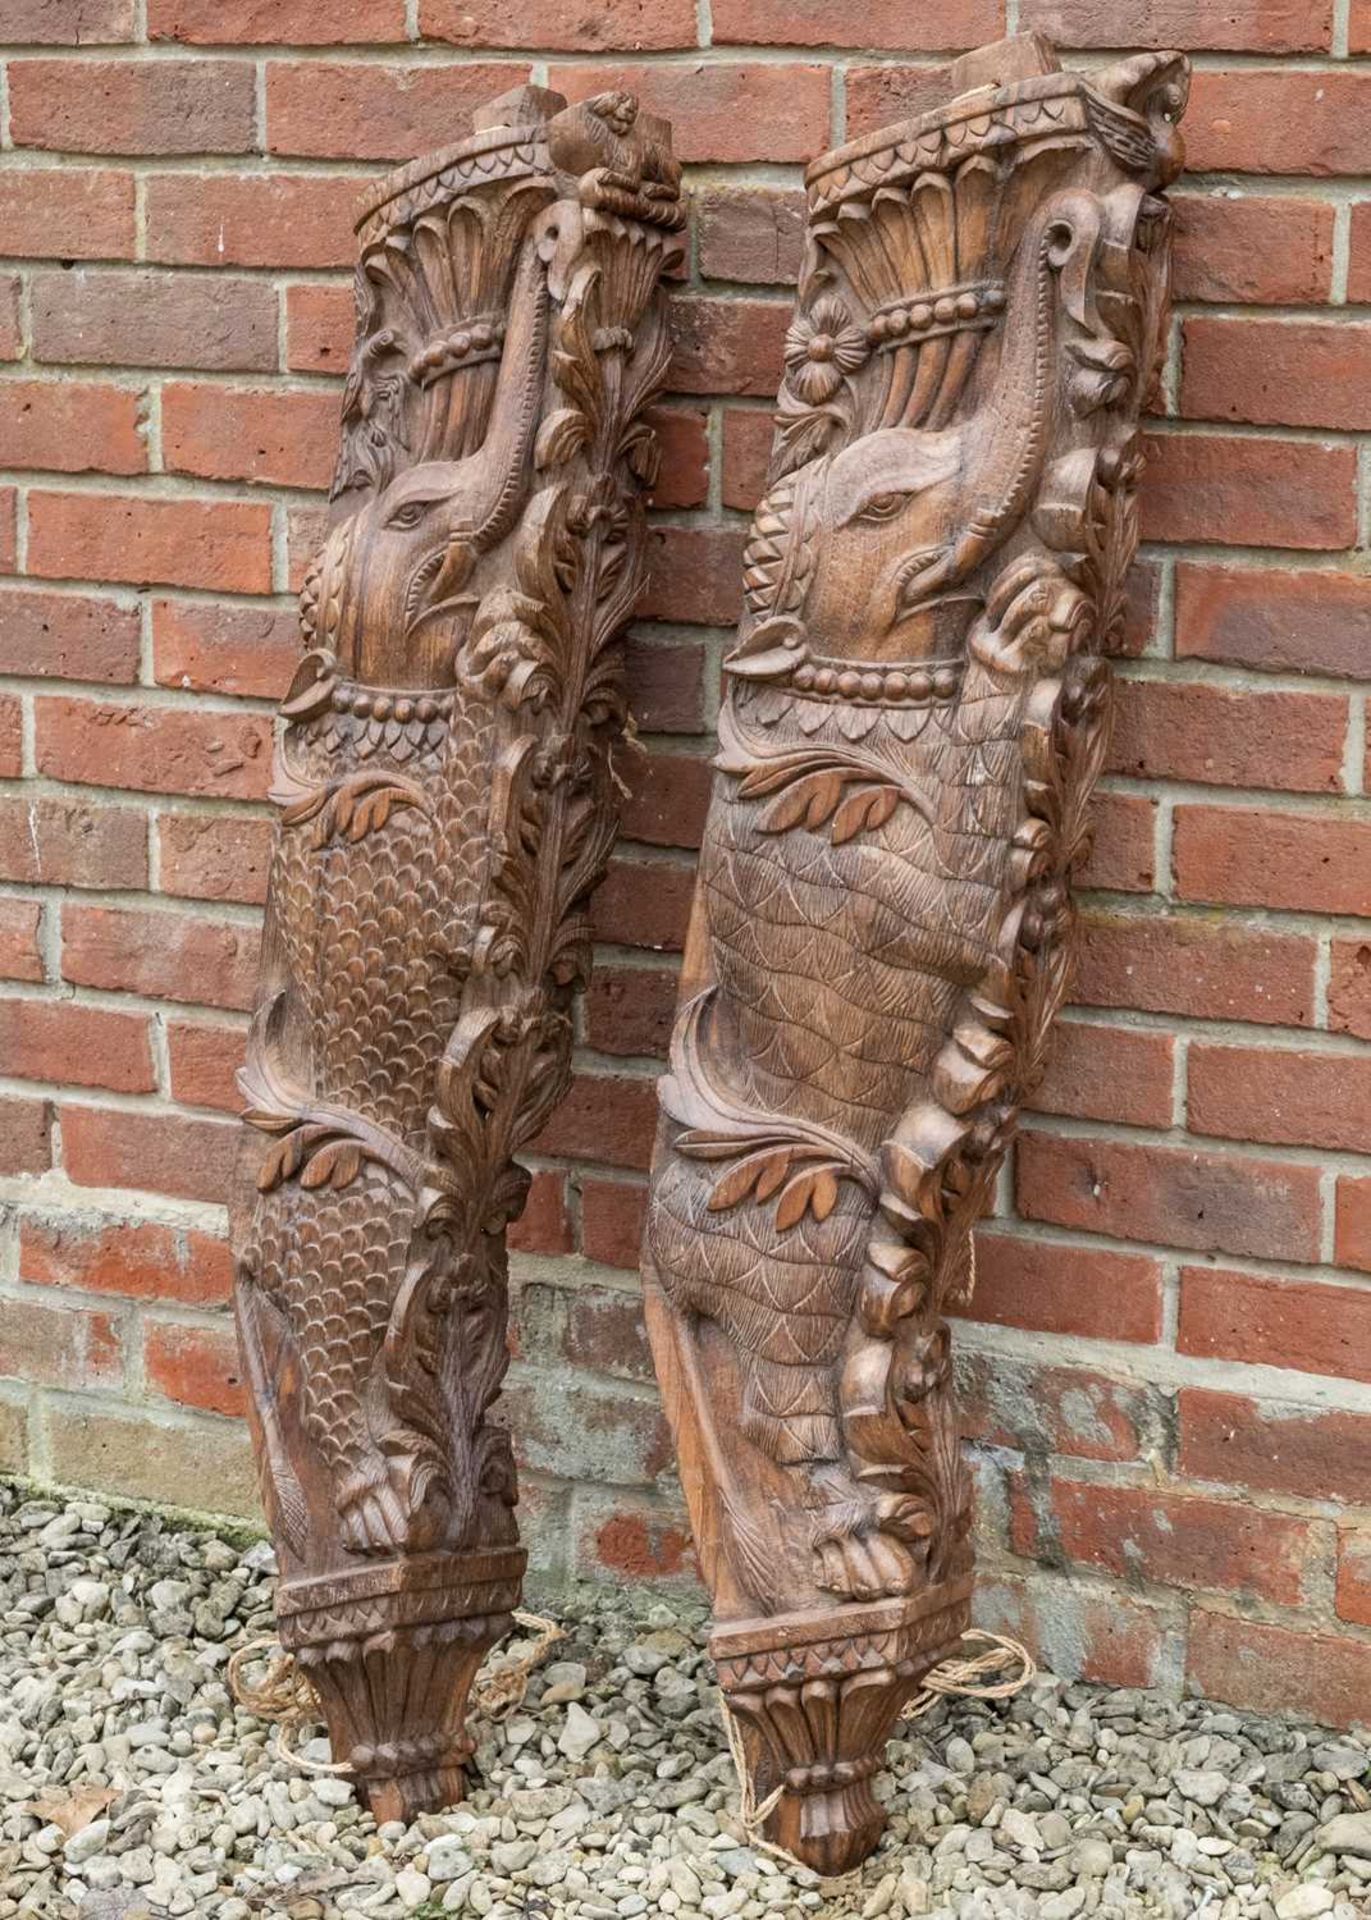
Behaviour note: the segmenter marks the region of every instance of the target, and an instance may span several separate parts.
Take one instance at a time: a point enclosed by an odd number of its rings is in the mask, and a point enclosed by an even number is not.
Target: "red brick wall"
[[[697,198],[649,597],[631,649],[636,704],[650,756],[598,914],[601,963],[584,1019],[576,1090],[541,1145],[533,1206],[520,1232],[520,1355],[511,1378],[533,1546],[545,1568],[685,1571],[688,1561],[632,1278],[652,1102],[702,811],[717,665],[738,600],[738,550],[761,470],[798,252],[800,163],[828,144],[937,99],[948,57],[1005,26],[999,1],[635,0],[0,0],[7,50],[0,191],[0,693],[0,1197],[0,1447],[41,1475],[229,1507],[250,1503],[221,1211],[267,847],[270,711],[295,649],[291,592],[318,525],[350,332],[351,205],[369,172],[457,135],[467,106],[527,75],[580,95],[624,76],[673,121]],[[1357,431],[1370,426],[1371,107],[1371,8],[1349,0],[1199,0],[1187,6],[1020,0],[1016,18],[1083,50],[1179,32],[1197,52],[1167,408],[1153,438],[1143,561],[1094,864],[1078,1002],[982,1254],[976,1317],[958,1330],[982,1484],[982,1608],[1028,1627],[1060,1665],[1364,1718],[1371,1677],[1371,1169],[1361,1160],[1371,1107],[1371,863],[1363,695],[1371,664],[1367,473]]]

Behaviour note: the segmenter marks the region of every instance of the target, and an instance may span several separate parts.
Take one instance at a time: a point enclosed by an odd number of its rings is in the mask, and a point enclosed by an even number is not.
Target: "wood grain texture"
[[[652,1185],[644,1255],[650,1324],[703,1566],[714,1597],[722,1685],[747,1729],[759,1797],[784,1782],[771,1834],[826,1873],[849,1868],[875,1845],[883,1820],[869,1783],[899,1707],[964,1625],[970,1581],[970,1486],[959,1448],[945,1311],[969,1295],[971,1238],[1067,986],[1074,933],[1069,881],[1088,849],[1086,802],[1106,747],[1107,667],[1136,536],[1139,413],[1161,349],[1167,280],[1169,212],[1159,190],[1179,171],[1187,69],[1179,55],[1149,54],[1088,75],[1063,73],[1047,44],[1029,34],[968,55],[953,68],[951,104],[822,157],[807,170],[807,244],[768,478],[744,557],[745,612],[728,669],[716,771]]]
[[[682,215],[668,129],[617,92],[569,109],[560,95],[522,87],[475,115],[472,137],[381,182],[359,221],[358,317],[329,532],[300,596],[305,653],[285,702],[274,797],[280,805],[257,1000],[242,1086],[249,1120],[236,1218],[236,1301],[265,1497],[281,1562],[280,1633],[320,1692],[337,1757],[351,1761],[379,1818],[403,1818],[461,1796],[466,1689],[484,1653],[507,1627],[522,1575],[509,1438],[488,1416],[507,1365],[505,1225],[522,1209],[530,1178],[513,1156],[540,1129],[569,1082],[572,997],[589,969],[588,899],[606,864],[619,810],[611,756],[626,724],[619,640],[639,587],[643,542],[640,488],[652,478],[656,444],[643,418],[670,354],[659,276],[678,255]]]

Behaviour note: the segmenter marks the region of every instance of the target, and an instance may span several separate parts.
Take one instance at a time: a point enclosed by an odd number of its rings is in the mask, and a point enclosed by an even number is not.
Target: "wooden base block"
[[[780,1785],[785,1790],[765,1826],[766,1837],[826,1876],[848,1872],[871,1853],[885,1825],[885,1814],[871,1787],[898,1714],[932,1668],[956,1652],[968,1619],[972,1583],[969,1575],[908,1598],[830,1611],[781,1615],[725,1626],[710,1643],[729,1710],[741,1721],[758,1805]]]
[[[327,1721],[334,1757],[351,1765],[378,1821],[403,1820],[452,1804],[465,1794],[464,1768],[476,1746],[465,1725],[471,1683],[488,1651],[510,1630],[526,1557],[520,1548],[494,1552],[400,1558],[355,1572],[283,1583],[278,1595],[278,1624],[282,1644],[293,1653],[317,1692]]]

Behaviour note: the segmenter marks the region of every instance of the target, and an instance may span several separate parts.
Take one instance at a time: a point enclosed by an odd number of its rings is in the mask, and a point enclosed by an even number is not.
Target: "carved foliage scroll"
[[[521,1572],[509,1438],[490,1414],[506,1366],[505,1226],[521,1209],[529,1179],[514,1156],[539,1130],[568,1083],[572,996],[589,966],[588,901],[607,860],[618,817],[613,759],[626,722],[618,643],[640,583],[643,546],[640,497],[657,455],[645,416],[670,354],[660,277],[679,253],[679,174],[666,129],[617,92],[569,109],[561,96],[523,87],[479,114],[472,137],[387,179],[370,198],[359,226],[358,335],[345,390],[331,529],[300,596],[304,655],[285,702],[276,794],[280,807],[259,993],[243,1082],[250,1131],[237,1224],[237,1306],[268,1508],[282,1564],[281,1629],[320,1689],[339,1755],[350,1758],[383,1815],[439,1803],[460,1793],[465,1689],[484,1649],[506,1628]]]
[[[948,107],[825,156],[808,169],[808,247],[786,357],[769,480],[745,553],[745,612],[728,668],[715,782],[652,1188],[645,1257],[650,1322],[716,1618],[722,1682],[749,1728],[759,1787],[787,1783],[772,1831],[828,1871],[860,1859],[881,1830],[868,1779],[900,1703],[964,1625],[971,1562],[969,1482],[959,1451],[945,1313],[968,1297],[970,1228],[989,1203],[998,1166],[1069,980],[1072,875],[1088,846],[1085,804],[1105,748],[1106,666],[1136,535],[1139,415],[1160,348],[1167,273],[1166,184],[1178,170],[1186,69],[1180,57],[1153,53],[1089,75],[1062,72],[1045,44],[1027,35],[959,61]]]

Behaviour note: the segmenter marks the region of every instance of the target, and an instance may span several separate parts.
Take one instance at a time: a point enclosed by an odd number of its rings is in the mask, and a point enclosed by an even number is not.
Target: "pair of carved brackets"
[[[967,1621],[970,1491],[959,1451],[945,1310],[967,1296],[970,1238],[1068,982],[1071,874],[1086,848],[1085,803],[1104,750],[1107,651],[1136,538],[1137,416],[1159,351],[1167,276],[1166,183],[1179,169],[1185,62],[1153,53],[1089,76],[1063,73],[1042,41],[1026,35],[958,61],[950,106],[826,155],[808,170],[809,238],[769,480],[745,556],[746,613],[728,667],[719,754],[653,1181],[644,1266],[648,1321],[715,1617],[719,1680],[744,1729],[759,1796],[783,1785],[771,1835],[827,1873],[855,1864],[881,1832],[870,1780],[902,1704]],[[237,1308],[268,1506],[281,1559],[280,1632],[320,1691],[333,1738],[387,1818],[459,1796],[469,1679],[508,1623],[521,1575],[509,1439],[488,1417],[505,1368],[505,1229],[528,1185],[515,1159],[567,1083],[571,997],[588,964],[586,906],[616,829],[611,751],[626,717],[614,643],[635,599],[652,438],[641,417],[668,360],[660,280],[683,220],[668,130],[613,93],[577,107],[527,87],[487,108],[471,139],[382,183],[360,224],[359,317],[330,535],[301,596],[306,654],[283,709],[279,829],[245,1088],[252,1131],[237,1217]]]
[[[486,1650],[508,1629],[523,1570],[509,1438],[489,1415],[507,1365],[505,1224],[522,1208],[529,1177],[514,1159],[566,1090],[572,1036],[571,999],[589,964],[587,901],[605,866],[618,821],[612,754],[626,720],[618,640],[639,589],[643,546],[639,489],[653,477],[656,444],[643,417],[670,356],[660,276],[679,256],[683,217],[669,131],[620,92],[569,109],[561,96],[528,86],[492,102],[470,138],[381,182],[359,222],[358,335],[346,386],[331,530],[300,599],[305,654],[285,702],[276,796],[280,806],[257,1003],[242,1082],[250,1126],[236,1220],[236,1306],[265,1495],[281,1565],[279,1631],[322,1698],[336,1757],[350,1761],[382,1820],[461,1797],[466,1689]]]

